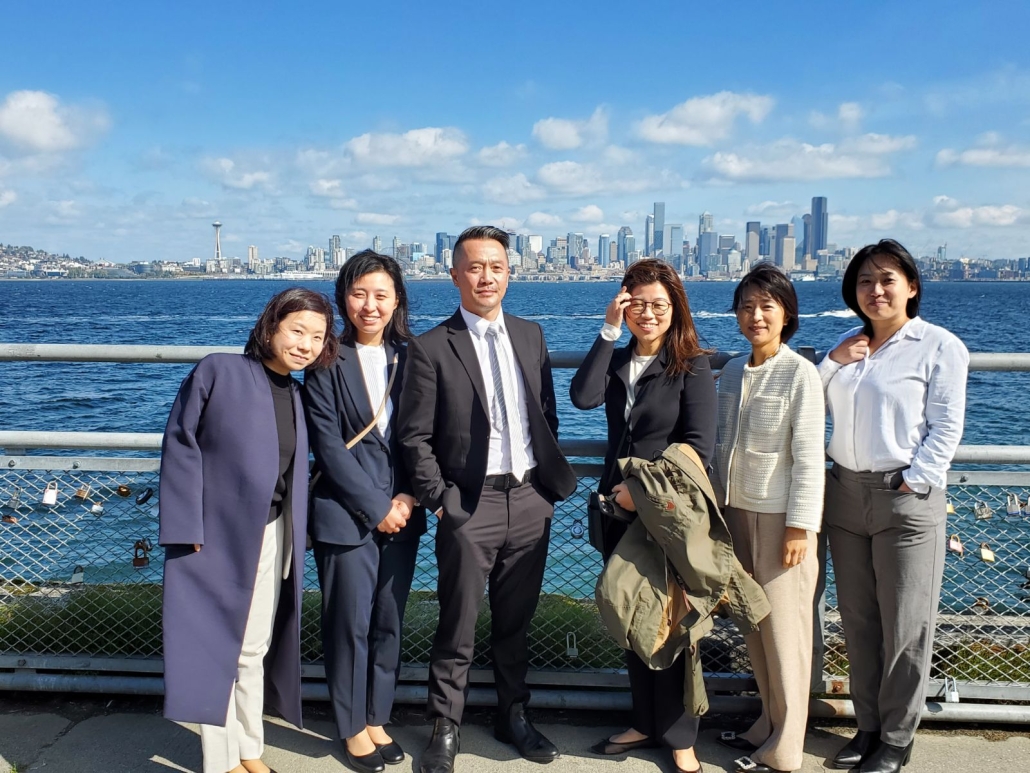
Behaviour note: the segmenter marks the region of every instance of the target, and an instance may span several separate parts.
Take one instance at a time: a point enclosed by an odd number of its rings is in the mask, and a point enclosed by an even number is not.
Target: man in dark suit
[[[451,278],[460,291],[461,306],[451,318],[411,342],[399,408],[398,435],[416,498],[439,516],[436,543],[440,616],[431,654],[428,711],[435,721],[432,739],[420,762],[421,773],[449,773],[453,770],[474,646],[476,616],[489,578],[491,617],[491,651],[498,697],[495,737],[516,746],[522,757],[541,763],[557,759],[559,750],[530,724],[524,709],[529,698],[527,632],[538,601],[544,570],[554,503],[575,491],[576,477],[558,447],[556,407],[549,357],[540,326],[501,312],[509,275],[507,233],[491,226],[477,226],[462,232],[455,247]]]

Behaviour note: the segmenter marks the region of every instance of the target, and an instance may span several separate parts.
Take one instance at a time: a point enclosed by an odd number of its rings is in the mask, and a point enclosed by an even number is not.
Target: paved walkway
[[[200,770],[200,744],[195,726],[173,724],[161,718],[150,703],[140,709],[119,698],[110,702],[74,699],[65,706],[55,697],[46,705],[18,703],[18,699],[0,695],[0,773],[162,773]],[[512,748],[493,739],[490,727],[483,724],[465,725],[456,773],[565,773],[576,771],[595,773],[672,773],[668,752],[653,750],[621,758],[600,758],[585,751],[593,742],[617,729],[598,725],[606,719],[595,714],[550,714],[542,715],[539,726],[563,751],[561,759],[546,768],[519,759]],[[1030,767],[1030,737],[1016,728],[1000,728],[994,731],[920,731],[908,773],[971,771],[1024,771]],[[270,718],[265,725],[268,747],[264,760],[280,773],[335,773],[346,770],[332,741],[333,728],[324,711],[315,709],[303,732]],[[704,722],[697,752],[707,772],[732,771],[735,754],[715,743],[721,728],[743,728],[732,720],[711,719]],[[822,771],[829,755],[833,754],[852,731],[846,727],[816,725],[809,730],[803,771]],[[430,727],[412,715],[393,728],[395,738],[410,752],[419,752],[428,740]],[[399,773],[417,770],[417,758],[391,769]]]

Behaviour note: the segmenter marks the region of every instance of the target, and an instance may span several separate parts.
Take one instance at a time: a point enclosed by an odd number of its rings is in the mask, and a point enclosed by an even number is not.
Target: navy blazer
[[[311,446],[320,477],[311,495],[309,532],[315,541],[341,545],[360,545],[371,539],[395,541],[418,539],[426,530],[425,509],[416,505],[407,525],[396,534],[389,535],[377,531],[376,527],[390,511],[392,498],[399,493],[413,494],[400,462],[396,427],[406,348],[397,347],[399,370],[391,390],[394,411],[390,423],[389,439],[384,438],[377,426],[365,435],[358,444],[348,450],[345,445],[371,422],[379,406],[371,405],[355,345],[341,342],[338,358],[328,369],[308,373],[305,378],[305,406]],[[387,362],[391,363],[396,349],[387,342],[386,347]]]

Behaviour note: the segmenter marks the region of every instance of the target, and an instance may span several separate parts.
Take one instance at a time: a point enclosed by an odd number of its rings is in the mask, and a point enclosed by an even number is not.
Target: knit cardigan
[[[735,358],[725,365],[718,379],[718,437],[716,451],[716,488],[722,504],[761,513],[786,513],[786,526],[818,532],[821,528],[825,477],[825,405],[821,381],[815,365],[782,344],[778,353],[757,367],[748,367],[749,356]]]

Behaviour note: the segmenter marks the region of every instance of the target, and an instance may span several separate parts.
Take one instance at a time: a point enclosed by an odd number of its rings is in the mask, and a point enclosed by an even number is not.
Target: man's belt
[[[512,473],[492,475],[487,475],[484,480],[484,488],[492,488],[499,491],[507,491],[521,486],[529,482],[532,476],[532,469],[526,471],[521,479]]]

